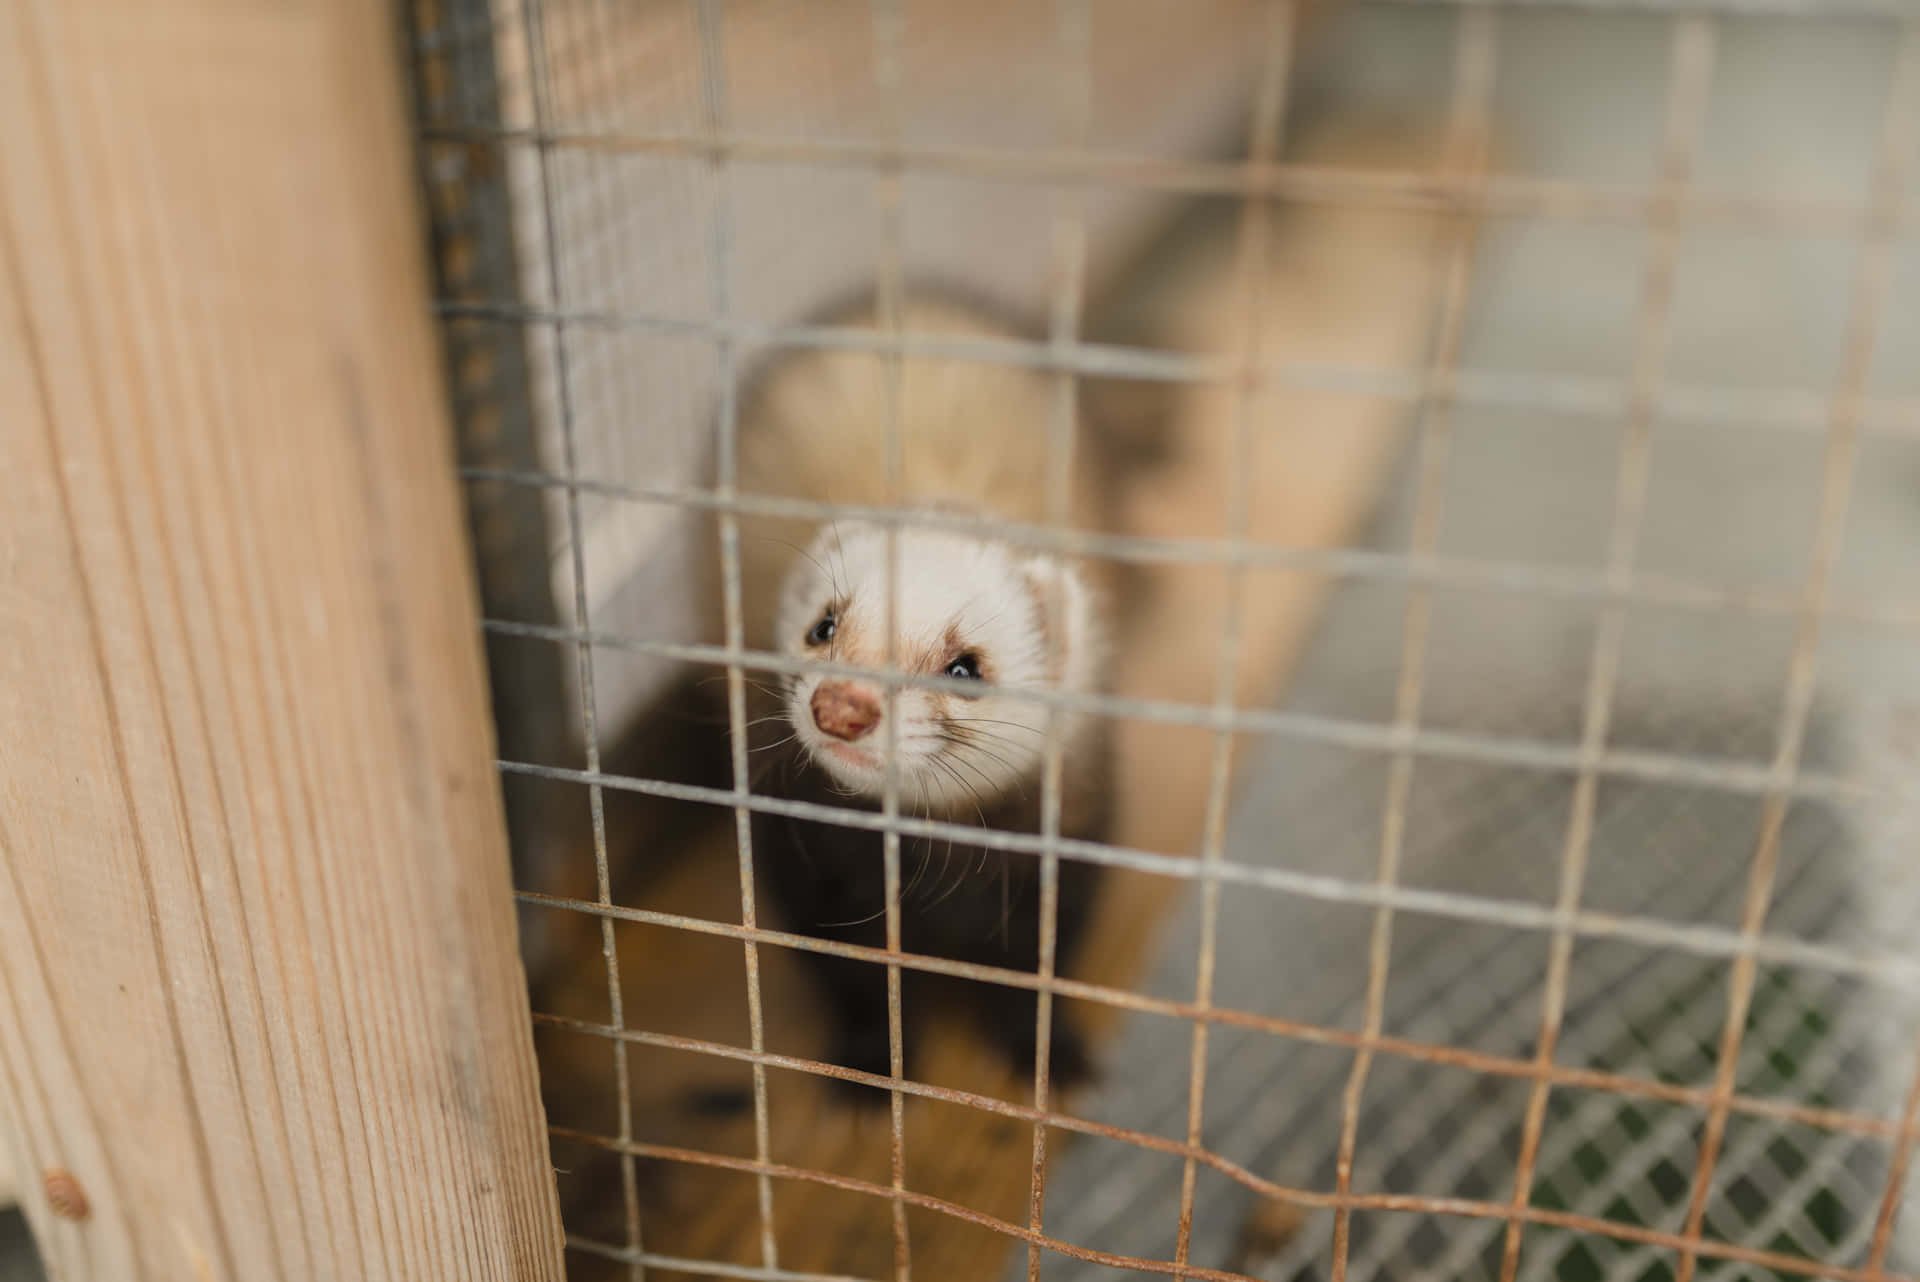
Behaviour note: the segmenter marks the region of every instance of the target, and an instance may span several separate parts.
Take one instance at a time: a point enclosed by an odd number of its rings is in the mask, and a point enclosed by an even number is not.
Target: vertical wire
[[[1916,1146],[1920,1141],[1920,1041],[1915,1042],[1916,1067],[1903,1107],[1885,1187],[1877,1212],[1867,1265],[1871,1272],[1884,1276],[1895,1222]]]
[[[904,205],[900,167],[888,165],[875,176],[875,197],[882,226],[876,271],[876,306],[878,327],[890,340],[882,357],[885,505],[897,509],[904,501],[901,413],[904,395],[904,358],[900,342],[904,326]],[[886,976],[890,1073],[893,1079],[889,1094],[891,1208],[896,1282],[910,1282],[911,1246],[905,1199],[905,1141],[904,1098],[898,1084],[904,1079],[904,1017],[901,967],[889,960]],[[897,956],[902,950],[897,703],[899,689],[890,683],[883,690],[884,774],[882,804],[882,846],[887,950]],[[905,31],[903,0],[873,0],[874,81],[881,103],[888,143],[898,151],[905,142],[901,68]],[[898,668],[898,524],[890,521],[885,528],[885,664],[890,672]]]
[[[1920,19],[1906,18],[1901,28],[1900,46],[1883,113],[1867,225],[1863,230],[1851,295],[1842,368],[1831,404],[1814,544],[1790,661],[1775,756],[1751,866],[1740,928],[1744,946],[1732,962],[1727,1006],[1711,1099],[1694,1176],[1676,1282],[1693,1282],[1714,1173],[1724,1137],[1757,970],[1754,944],[1763,929],[1773,890],[1782,832],[1816,688],[1826,593],[1841,549],[1858,450],[1864,401],[1880,324],[1892,281],[1892,262],[1907,167],[1912,163],[1920,100]]]
[[[736,497],[738,417],[735,338],[730,323],[731,194],[726,154],[714,151],[709,159],[712,184],[710,290],[715,334],[718,388],[717,493],[727,501]],[[731,508],[723,507],[720,515],[729,733],[735,795],[744,797],[751,791],[747,747],[744,671],[740,660],[744,646],[738,517]],[[717,136],[725,129],[728,100],[720,0],[696,0],[701,62],[701,86],[706,127]],[[771,1149],[765,1065],[757,1059],[752,1065],[756,1158],[763,1169],[756,1175],[762,1264],[767,1269],[778,1268],[771,1177],[766,1171]],[[750,809],[742,804],[734,807],[743,927],[757,931]],[[758,946],[750,936],[743,944],[751,1045],[756,1054],[764,1053],[765,1037]]]
[[[1226,568],[1225,597],[1212,714],[1214,729],[1202,846],[1201,937],[1195,987],[1195,1004],[1203,1010],[1211,1007],[1218,934],[1219,881],[1211,872],[1223,859],[1227,799],[1235,737],[1229,726],[1235,710],[1242,642],[1246,564],[1238,558]],[[1252,192],[1242,203],[1236,249],[1240,342],[1229,447],[1230,473],[1221,480],[1227,492],[1226,531],[1232,544],[1245,544],[1250,517],[1254,399],[1261,353],[1271,204]],[[1262,69],[1251,109],[1248,166],[1255,171],[1273,164],[1284,123],[1300,0],[1271,0],[1263,9]],[[1194,1020],[1189,1050],[1188,1145],[1198,1149],[1203,1131],[1209,1022]],[[1175,1258],[1176,1267],[1189,1263],[1198,1164],[1191,1156],[1184,1162]]]
[[[570,382],[566,324],[557,316],[564,311],[564,282],[551,169],[552,102],[542,0],[527,0],[523,8],[535,119],[548,287],[555,306],[554,332],[556,393],[561,417],[564,471],[569,480],[565,497],[575,622],[583,637],[590,633],[583,531],[578,487],[578,454]],[[586,767],[591,777],[600,775],[595,678],[590,641],[575,642]],[[630,1151],[622,1151],[620,1159],[623,1211],[628,1249],[636,1256],[629,1263],[629,1282],[643,1282],[645,1269],[637,1257],[643,1249],[639,1210],[636,1160]],[[610,878],[602,787],[597,783],[587,784],[594,846],[597,903],[611,907]],[[601,917],[601,943],[609,997],[609,1022],[615,1030],[624,1030],[624,999],[613,919]],[[630,1146],[633,1140],[630,1072],[626,1041],[616,1038],[613,1052],[616,1083],[616,1123],[621,1144]]]
[[[1619,458],[1605,572],[1609,587],[1623,591],[1632,581],[1649,481],[1653,422],[1669,347],[1674,279],[1680,236],[1680,208],[1691,174],[1706,111],[1715,55],[1715,27],[1705,15],[1691,15],[1673,24],[1653,231],[1644,278],[1630,388],[1627,430]],[[1564,842],[1556,911],[1568,916],[1577,911],[1586,878],[1599,786],[1598,763],[1608,735],[1628,617],[1624,598],[1611,597],[1602,610],[1591,655],[1585,701],[1578,773]],[[1550,1088],[1544,1069],[1553,1063],[1564,1012],[1574,941],[1573,931],[1557,927],[1552,938],[1535,1057],[1541,1071],[1530,1088],[1510,1205],[1516,1212],[1528,1206]],[[1499,1282],[1515,1282],[1525,1224],[1516,1216],[1507,1222]]]
[[[1477,215],[1463,208],[1451,229],[1447,269],[1422,395],[1425,411],[1420,434],[1415,503],[1409,554],[1415,560],[1432,556],[1437,545],[1451,446],[1452,385],[1457,366],[1471,279]],[[1445,165],[1476,196],[1484,180],[1484,150],[1494,79],[1497,19],[1490,9],[1472,6],[1458,13]],[[1394,723],[1395,732],[1410,734],[1417,730],[1424,689],[1426,645],[1432,610],[1432,587],[1423,584],[1412,587],[1404,616]],[[1415,761],[1412,751],[1400,748],[1392,754],[1385,796],[1377,884],[1390,888],[1398,881]],[[1342,1096],[1342,1122],[1336,1158],[1336,1193],[1344,1198],[1351,1192],[1360,1110],[1374,1052],[1365,1045],[1357,1053]],[[1372,1039],[1381,1033],[1392,946],[1393,910],[1384,905],[1375,911],[1370,940],[1363,1034]],[[1344,1201],[1335,1211],[1331,1282],[1344,1282],[1349,1262],[1352,1210]]]
[[[1043,984],[1036,994],[1034,1108],[1043,1114],[1049,1109],[1053,999],[1050,983],[1056,971],[1059,900],[1059,865],[1065,737],[1083,714],[1064,725],[1059,705],[1049,704],[1046,712],[1041,827],[1039,931],[1037,973]],[[1076,189],[1060,188],[1053,192],[1056,277],[1049,327],[1049,343],[1063,355],[1079,338],[1087,252],[1083,197]],[[1057,49],[1062,63],[1060,114],[1061,145],[1071,150],[1083,149],[1089,132],[1092,92],[1091,8],[1089,0],[1059,0],[1054,7]],[[1071,369],[1063,368],[1054,376],[1048,428],[1046,522],[1061,531],[1070,525],[1070,498],[1078,417],[1078,377]],[[1028,1229],[1037,1236],[1028,1247],[1028,1280],[1039,1282],[1048,1125],[1036,1119],[1032,1134]],[[1049,607],[1058,620],[1065,614],[1064,559],[1057,554],[1050,558]],[[1048,627],[1049,669],[1057,678],[1066,672],[1066,640],[1063,627]]]

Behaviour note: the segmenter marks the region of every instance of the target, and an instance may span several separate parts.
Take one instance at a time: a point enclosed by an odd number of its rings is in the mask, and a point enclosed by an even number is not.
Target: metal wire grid
[[[1042,788],[1040,891],[1041,934],[1036,975],[1043,985],[1055,977],[1059,886],[1058,845],[1061,825],[1064,740],[1057,707],[1047,710]],[[1049,324],[1049,342],[1056,350],[1074,341],[1080,333],[1086,271],[1087,235],[1078,192],[1058,192],[1054,198],[1054,240],[1058,277]],[[1056,41],[1062,69],[1059,131],[1066,146],[1083,145],[1090,126],[1092,94],[1089,47],[1092,13],[1088,0],[1067,0],[1056,6]],[[1064,529],[1068,523],[1071,459],[1078,408],[1078,382],[1069,373],[1056,375],[1048,431],[1047,515],[1050,524]],[[1027,1282],[1037,1282],[1041,1270],[1047,1127],[1037,1119],[1032,1125],[1032,1162],[1029,1192]],[[1049,1073],[1053,1011],[1051,994],[1042,988],[1036,1004],[1036,1043],[1033,1097],[1035,1112],[1044,1114],[1050,1106]],[[905,1278],[910,1271],[910,1250],[902,1203],[896,1200],[897,1274]],[[1064,670],[1063,638],[1052,634],[1048,659],[1054,670]],[[894,282],[900,244],[892,239],[890,261],[882,264],[883,279]],[[890,43],[898,47],[900,10],[888,7]],[[1062,587],[1057,573],[1048,586],[1054,612],[1060,612]],[[892,1093],[896,1136],[900,1126],[901,1094]],[[896,188],[889,206],[897,233],[900,207]],[[896,1192],[904,1186],[897,1163],[893,1177]],[[898,949],[894,926],[890,921],[889,948]],[[904,1075],[896,1055],[895,1077]],[[889,974],[897,994],[897,970]]]
[[[1521,1143],[1526,1092],[1512,1082],[1397,1057],[1378,1064],[1365,1105],[1356,1182],[1367,1188],[1494,1199],[1507,1187]],[[1725,1159],[1735,1178],[1718,1186],[1707,1220],[1710,1237],[1845,1262],[1866,1256],[1886,1165],[1850,1139],[1760,1121],[1740,1129]],[[1669,1232],[1680,1227],[1700,1114],[1598,1091],[1556,1090],[1530,1190],[1533,1202]],[[1722,971],[1691,957],[1590,950],[1572,970],[1562,1061],[1620,1065],[1660,1081],[1693,1081],[1712,1074]],[[1540,940],[1517,934],[1463,941],[1442,924],[1415,919],[1395,947],[1391,1022],[1446,1040],[1528,1051],[1544,986]],[[1213,1072],[1221,1094],[1261,1114],[1216,1124],[1208,1146],[1287,1181],[1320,1188],[1333,1181],[1343,1061],[1228,1029]],[[1861,1100],[1886,1037],[1884,1009],[1841,981],[1773,971],[1763,987],[1751,1036],[1777,1052],[1742,1059],[1742,1089]],[[1741,886],[1746,855],[1731,827],[1642,787],[1603,806],[1593,842],[1646,898],[1679,912],[1704,910]],[[1317,953],[1330,979],[1303,1007],[1336,1024],[1364,1004],[1357,966],[1365,940],[1339,946],[1346,922],[1330,929],[1265,904],[1230,916],[1231,955],[1263,974],[1294,974]],[[1505,1229],[1497,1220],[1459,1221],[1444,1231],[1422,1218],[1364,1219],[1354,1237],[1353,1269],[1366,1276],[1498,1276]],[[1525,850],[1552,842],[1568,799],[1541,786],[1500,800],[1492,825],[1476,817],[1489,807],[1480,788],[1467,806],[1445,801],[1422,818],[1451,814],[1454,826],[1424,825],[1426,844],[1454,848],[1456,867],[1491,864],[1502,877],[1524,866]],[[1085,1199],[1054,1228],[1060,1235],[1144,1255],[1172,1240],[1147,1214],[1171,1196],[1178,1173],[1104,1154],[1100,1199]],[[1854,889],[1832,843],[1844,839],[1834,818],[1818,811],[1795,822],[1781,901],[1796,928],[1817,929],[1845,917]],[[1333,796],[1335,813],[1317,821],[1331,843],[1372,807],[1380,772],[1343,782],[1341,766],[1292,753],[1287,801]],[[1671,1277],[1655,1263],[1668,1252],[1644,1245],[1587,1274],[1563,1263],[1606,1244],[1559,1235],[1523,1254],[1523,1276]],[[1127,1114],[1151,1130],[1177,1124],[1180,1067],[1129,1054],[1124,1063],[1151,1066],[1130,1075],[1103,1114]],[[1332,1226],[1310,1225],[1260,1275],[1292,1279],[1318,1276]],[[1248,1200],[1215,1194],[1207,1231],[1229,1237]],[[1843,1028],[1808,1044],[1799,1026],[1813,1011]],[[1673,829],[1682,826],[1670,849],[1647,853],[1647,835]],[[1503,830],[1489,847],[1486,827]]]
[[[536,123],[552,114],[550,67],[541,7],[533,4],[524,13]],[[563,272],[555,222],[556,211],[550,149],[538,148],[539,184],[546,235],[546,266],[555,303],[564,302]],[[575,645],[586,770],[597,775],[601,766],[592,654],[586,645]],[[565,327],[557,324],[553,333],[559,418],[562,427],[563,465],[569,476],[578,472]],[[568,543],[572,555],[573,618],[589,627],[583,536],[579,493],[570,490],[565,494]],[[603,796],[598,785],[588,784],[597,902],[612,903]],[[601,944],[608,994],[610,1027],[617,1032],[624,1027],[624,1000],[615,935],[611,920],[601,919]],[[638,1175],[632,1154],[623,1153],[619,1165],[628,1250],[637,1254],[644,1250],[640,1227]],[[618,1142],[630,1145],[634,1137],[629,1065],[624,1041],[613,1042]]]
[[[697,221],[689,212],[708,198],[680,163],[722,156],[739,163],[785,161],[816,173],[833,169],[907,175],[948,174],[1018,185],[1062,181],[1088,188],[1224,194],[1259,191],[1302,200],[1457,201],[1460,194],[1421,176],[1316,170],[1310,167],[1180,163],[1153,156],[1038,148],[1030,150],[890,145],[885,140],[785,139],[712,135],[691,127],[675,132],[625,133],[590,119],[585,125],[479,127],[459,120],[428,123],[428,137],[519,148],[540,144],[584,167],[597,157],[648,155],[671,169],[581,171],[571,182],[607,186],[626,219],[678,226]],[[599,284],[622,275],[607,259],[621,247],[600,207],[569,213],[561,237],[592,297],[613,299],[617,306],[530,306],[506,300],[454,302],[447,314],[530,325],[543,332],[552,320],[574,327],[576,345],[588,334],[654,334],[688,343],[675,352],[684,357],[726,337],[748,350],[772,346],[873,345],[874,335],[750,323],[741,315],[719,328],[696,301]],[[1654,214],[1655,191],[1629,186],[1496,176],[1473,198],[1476,205],[1506,214],[1643,224]],[[990,360],[1029,361],[1085,374],[1181,380],[1234,378],[1232,362],[1073,343],[1056,352],[1047,345],[920,343],[909,346]],[[1448,370],[1443,391],[1458,404],[1500,403],[1618,418],[1627,414],[1626,389],[1605,380]],[[1856,201],[1692,192],[1679,216],[1687,226],[1772,227],[1837,234],[1859,232],[1870,212]],[[1656,406],[1661,414],[1792,431],[1824,431],[1826,399],[1792,389],[1759,391],[1683,385],[1662,389]],[[1414,399],[1421,393],[1420,377],[1367,370],[1283,368],[1273,376]],[[621,421],[621,409],[682,395],[692,380],[676,367],[668,388],[593,380],[604,402],[592,415]],[[1862,407],[1864,429],[1893,437],[1920,435],[1911,401],[1881,400]],[[595,442],[591,481],[645,474],[635,463]],[[608,498],[680,501],[691,484],[659,484],[606,493]],[[1635,588],[1688,600],[1714,589],[1655,579]],[[699,251],[674,234],[667,250],[648,248],[648,262]],[[1757,608],[1792,612],[1799,608],[1791,593],[1756,601]],[[1863,608],[1913,618],[1911,605],[1872,602]],[[684,476],[684,459],[648,460],[653,468]],[[633,512],[660,510],[662,504],[613,502],[606,509]],[[1468,567],[1465,573],[1480,574],[1519,567]],[[1834,606],[1844,612],[1860,604],[1841,598]]]
[[[1820,624],[1834,616],[1905,628],[1920,614],[1913,602],[1831,600],[1825,584],[1845,510],[1846,481],[1860,432],[1920,433],[1910,406],[1866,402],[1866,366],[1893,238],[1910,228],[1898,181],[1910,140],[1914,24],[1907,22],[1903,83],[1890,100],[1880,182],[1867,209],[1803,202],[1695,198],[1685,191],[1688,108],[1704,93],[1713,25],[1706,6],[1678,6],[1668,146],[1658,189],[1648,193],[1575,191],[1567,186],[1487,177],[1451,189],[1428,179],[1361,180],[1278,165],[1260,149],[1241,167],[1147,164],[1066,152],[993,155],[972,151],[778,142],[727,137],[715,5],[699,6],[708,117],[701,137],[568,134],[548,127],[540,5],[524,9],[536,103],[532,129],[428,123],[427,136],[531,144],[540,158],[548,237],[551,306],[447,301],[444,313],[542,325],[553,334],[566,453],[559,473],[470,467],[469,480],[535,485],[563,496],[571,538],[574,627],[489,619],[491,632],[569,642],[578,655],[588,758],[584,772],[509,760],[504,771],[584,783],[593,802],[600,895],[596,903],[529,897],[597,915],[605,925],[613,1020],[596,1031],[616,1042],[647,1041],[744,1059],[755,1067],[756,1159],[740,1161],[634,1143],[624,1101],[618,1137],[587,1137],[625,1154],[737,1167],[760,1176],[763,1267],[757,1270],[650,1259],[641,1245],[630,1160],[624,1177],[630,1233],[621,1257],[726,1276],[783,1277],[771,1241],[772,1176],[853,1186],[894,1201],[901,1277],[910,1265],[901,1207],[934,1202],[902,1188],[898,1095],[927,1093],[1034,1122],[1036,1174],[1029,1226],[994,1225],[1030,1244],[1029,1274],[1036,1277],[1040,1251],[1190,1277],[1229,1276],[1185,1265],[1197,1169],[1224,1171],[1247,1188],[1336,1212],[1334,1276],[1349,1268],[1353,1210],[1404,1210],[1470,1216],[1506,1226],[1500,1276],[1515,1276],[1525,1224],[1552,1226],[1680,1251],[1684,1278],[1699,1255],[1830,1277],[1885,1278],[1889,1231],[1915,1129],[1916,1085],[1898,1122],[1735,1092],[1733,1077],[1760,962],[1784,961],[1897,983],[1920,977],[1913,957],[1820,944],[1763,929],[1788,801],[1823,796],[1898,807],[1915,799],[1913,786],[1799,771]],[[1199,864],[1041,837],[990,836],[991,844],[1038,854],[1049,870],[1062,855],[1202,881],[1202,919],[1213,922],[1223,881],[1376,909],[1365,1024],[1357,1033],[1212,1006],[1214,931],[1203,929],[1193,1001],[1153,999],[1071,982],[900,955],[894,907],[890,950],[860,950],[762,929],[754,922],[747,814],[754,809],[806,814],[817,808],[747,795],[740,759],[732,792],[602,775],[596,754],[591,648],[602,646],[726,665],[734,741],[743,745],[742,670],[791,667],[741,649],[736,534],[726,541],[727,645],[718,648],[595,634],[588,615],[579,511],[582,495],[670,502],[734,515],[797,508],[731,492],[731,370],[741,353],[763,347],[856,344],[900,353],[956,347],[903,336],[743,328],[727,319],[724,201],[714,205],[714,307],[710,323],[567,308],[546,168],[556,150],[579,145],[668,150],[707,158],[721,186],[729,160],[770,155],[875,168],[882,200],[894,166],[947,165],[982,176],[1063,184],[1112,182],[1301,199],[1421,201],[1490,214],[1649,219],[1666,232],[1692,219],[1844,228],[1864,234],[1848,375],[1824,416],[1804,399],[1766,417],[1771,426],[1828,431],[1828,469],[1815,574],[1803,595],[1750,593],[1637,579],[1632,570],[1634,508],[1645,488],[1645,426],[1656,412],[1736,413],[1713,388],[1661,394],[1659,340],[1671,253],[1651,256],[1642,319],[1643,346],[1628,389],[1463,374],[1453,368],[1467,252],[1459,250],[1434,362],[1420,376],[1382,379],[1363,371],[1239,370],[1193,359],[1103,349],[1075,341],[1075,272],[1066,269],[1052,335],[1044,346],[956,353],[1027,361],[1058,372],[1067,397],[1077,374],[1364,384],[1425,406],[1422,526],[1431,526],[1433,484],[1445,469],[1445,407],[1473,400],[1624,413],[1630,425],[1607,570],[1599,577],[1445,561],[1419,536],[1412,557],[1301,553],[1220,541],[1093,539],[1037,530],[1013,530],[1015,539],[1124,557],[1303,565],[1335,575],[1407,580],[1417,589],[1458,580],[1592,597],[1613,620],[1629,601],[1648,600],[1793,616],[1801,634],[1775,760],[1764,769],[1605,749],[1620,625],[1601,628],[1589,673],[1583,731],[1577,747],[1419,728],[1421,607],[1408,610],[1398,710],[1391,726],[1233,709],[1226,694],[1209,710],[1114,698],[1082,700],[1098,712],[1211,726],[1218,734],[1206,848]],[[990,979],[1187,1019],[1194,1025],[1185,1144],[1049,1112],[1042,1069],[1034,1109],[881,1078],[895,1094],[893,1188],[776,1167],[768,1158],[765,1065],[860,1079],[861,1075],[765,1052],[756,1015],[751,1050],[695,1044],[623,1027],[610,930],[615,919],[672,925],[741,939],[755,1001],[759,942],[865,957],[893,970],[903,966]],[[1372,884],[1227,862],[1222,856],[1229,733],[1244,729],[1391,752],[1397,781],[1415,757],[1485,760],[1576,776],[1576,802],[1555,906],[1401,887],[1395,877],[1409,785],[1390,782],[1380,875]],[[1578,908],[1598,782],[1611,775],[1701,783],[1761,795],[1769,815],[1751,872],[1747,911],[1737,931]],[[661,329],[713,340],[720,351],[721,484],[713,491],[635,487],[581,476],[572,449],[565,366],[568,332],[596,327]],[[1714,1166],[1731,1116],[1783,1119],[1890,1142],[1893,1150],[1865,1267],[1845,1267],[1703,1239]],[[1734,979],[1714,1085],[1708,1090],[1555,1064],[1553,1042],[1562,1022],[1576,941],[1632,938],[1703,958],[1732,958]],[[1355,1195],[1350,1184],[1369,1063],[1379,1053],[1400,1064],[1447,1063],[1531,1083],[1513,1199]],[[1381,1033],[1394,911],[1548,931],[1553,944],[1534,1055],[1492,1055]],[[1529,1172],[1554,1158],[1541,1142],[1551,1085],[1706,1107],[1709,1116],[1683,1232],[1643,1229],[1528,1204]],[[1201,1146],[1208,1029],[1222,1026],[1352,1049],[1334,1194],[1277,1185]],[[739,821],[743,922],[739,927],[617,907],[608,900],[599,789],[611,786],[729,806]],[[1171,1264],[1095,1252],[1043,1236],[1038,1166],[1047,1127],[1091,1132],[1180,1156],[1184,1164],[1177,1259]],[[1475,7],[1461,20],[1455,119],[1484,115],[1493,15]],[[884,814],[871,825],[893,834],[980,836],[978,832]]]
[[[1652,423],[1651,395],[1663,369],[1679,231],[1673,211],[1688,182],[1694,148],[1706,109],[1706,84],[1711,71],[1713,30],[1706,20],[1691,16],[1675,25],[1665,133],[1660,164],[1661,208],[1643,290],[1631,380],[1628,437],[1621,454],[1605,573],[1610,583],[1631,581],[1641,511],[1647,491]],[[1583,760],[1568,828],[1557,905],[1568,910],[1579,903],[1585,884],[1599,779],[1590,764],[1607,739],[1625,633],[1626,611],[1616,604],[1605,608],[1590,662],[1580,745]],[[1558,930],[1553,937],[1536,1059],[1543,1064],[1552,1062],[1564,1014],[1573,938]],[[1536,1080],[1530,1095],[1512,1193],[1513,1205],[1525,1205],[1533,1195],[1533,1175],[1548,1096],[1546,1083]],[[1502,1256],[1501,1282],[1514,1282],[1522,1245],[1522,1222],[1509,1222]],[[1704,1186],[1710,1177],[1712,1159],[1705,1157],[1696,1179]],[[1384,981],[1385,955],[1378,962]]]

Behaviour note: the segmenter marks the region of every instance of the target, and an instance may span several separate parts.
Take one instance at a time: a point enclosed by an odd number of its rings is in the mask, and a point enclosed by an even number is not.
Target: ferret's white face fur
[[[967,535],[903,527],[897,534],[898,579],[893,664],[902,673],[980,683],[979,696],[939,689],[899,688],[893,705],[899,793],[903,810],[972,819],[983,806],[1017,790],[1036,797],[1046,749],[1047,706],[1000,690],[1093,688],[1098,664],[1088,591],[1077,574],[1053,559]],[[784,653],[877,672],[888,668],[886,533],[874,524],[842,522],[825,528],[787,576],[777,617],[777,646]],[[808,755],[848,792],[879,800],[886,783],[886,685],[818,672],[788,677],[784,711]],[[1058,724],[1070,750],[1078,716],[1062,711]],[[1055,568],[1059,567],[1059,597],[1052,596]]]

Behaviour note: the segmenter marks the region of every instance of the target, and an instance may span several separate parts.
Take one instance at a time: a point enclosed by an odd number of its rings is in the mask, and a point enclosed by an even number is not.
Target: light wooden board
[[[518,954],[475,614],[427,294],[391,12],[376,0],[29,0],[0,7],[0,797],[0,1137],[56,1279],[556,1279],[558,1229]],[[89,1204],[85,1219],[59,1219],[39,1190],[48,1168],[71,1171]]]

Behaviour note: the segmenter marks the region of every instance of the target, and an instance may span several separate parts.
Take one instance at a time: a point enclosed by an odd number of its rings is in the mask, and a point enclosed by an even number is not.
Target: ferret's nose
[[[825,734],[849,742],[857,740],[869,733],[879,723],[882,713],[880,701],[873,693],[844,681],[822,682],[812,694],[810,706],[815,725]]]

